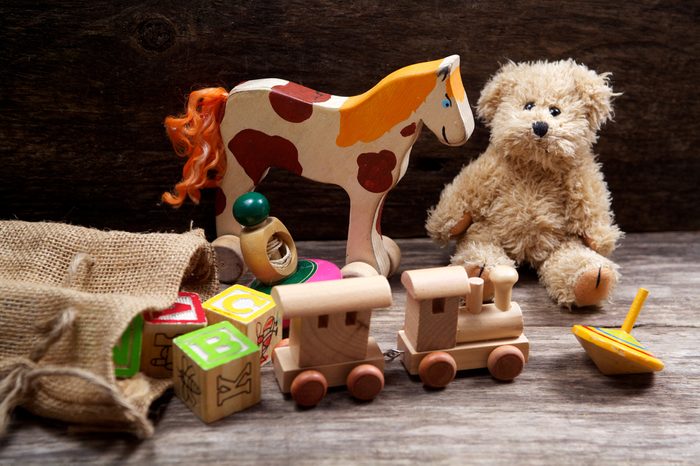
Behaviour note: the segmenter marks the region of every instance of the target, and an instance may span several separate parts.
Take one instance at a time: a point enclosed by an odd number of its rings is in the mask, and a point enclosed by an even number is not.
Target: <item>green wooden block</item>
[[[227,363],[236,359],[242,358],[259,350],[258,346],[228,321],[224,321],[175,338],[173,342],[202,369],[206,371]]]
[[[173,385],[175,393],[191,410],[205,422],[212,422],[256,404],[260,401],[260,352],[258,346],[228,320],[173,338]]]
[[[139,372],[141,355],[143,331],[144,320],[142,316],[138,314],[131,322],[123,333],[119,342],[113,349],[113,360],[115,367],[115,376],[121,378],[131,378]]]

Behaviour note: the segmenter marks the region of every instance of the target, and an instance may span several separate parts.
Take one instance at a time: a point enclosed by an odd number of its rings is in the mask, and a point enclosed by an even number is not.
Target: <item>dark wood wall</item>
[[[265,77],[285,78],[319,90],[342,95],[359,94],[398,67],[455,53],[462,55],[462,76],[472,104],[487,79],[506,60],[558,59],[572,57],[598,71],[612,71],[615,89],[625,93],[616,102],[616,120],[603,128],[597,148],[613,197],[618,221],[626,231],[683,230],[700,229],[699,160],[700,135],[698,2],[685,1],[454,1],[208,1],[169,1],[71,2],[4,2],[0,8],[0,218],[61,221],[103,228],[139,231],[186,230],[191,221],[213,233],[213,195],[205,193],[201,206],[187,204],[177,211],[160,204],[160,194],[179,180],[183,161],[174,155],[163,130],[163,117],[181,111],[187,92],[198,87],[217,85],[229,87],[242,80]],[[416,144],[408,174],[389,197],[384,216],[384,233],[397,237],[422,236],[426,209],[436,202],[443,185],[457,174],[461,166],[485,149],[489,133],[479,124],[471,140],[462,149],[443,146],[426,130]],[[294,179],[292,175],[274,171],[259,189],[271,199],[273,214],[281,218],[297,238],[341,238],[345,235],[347,196],[337,188]]]

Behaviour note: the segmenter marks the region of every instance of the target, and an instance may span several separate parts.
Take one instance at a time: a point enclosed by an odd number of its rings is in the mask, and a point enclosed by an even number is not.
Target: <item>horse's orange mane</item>
[[[218,186],[226,170],[226,160],[225,151],[219,128],[223,116],[228,93],[224,88],[206,88],[190,93],[186,107],[186,113],[178,117],[170,116],[165,119],[165,124],[167,133],[177,154],[188,159],[183,169],[183,179],[174,187],[174,194],[167,192],[162,195],[163,201],[174,206],[179,207],[188,195],[194,203],[199,203],[201,189]]]
[[[347,147],[359,142],[369,142],[377,139],[399,123],[407,119],[425,100],[436,84],[438,77],[436,72],[443,60],[437,60],[429,62],[421,63],[408,66],[394,72],[387,76],[371,89],[363,94],[348,98],[340,108],[340,130],[335,143],[341,147]]]

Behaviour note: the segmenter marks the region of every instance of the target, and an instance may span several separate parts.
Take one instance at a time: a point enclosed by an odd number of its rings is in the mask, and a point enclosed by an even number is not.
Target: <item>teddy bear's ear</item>
[[[517,68],[517,64],[511,61],[501,67],[497,73],[489,80],[482,91],[479,99],[477,103],[477,115],[488,127],[494,117],[497,110],[504,97],[510,92],[515,85],[515,80],[512,72]]]
[[[587,109],[588,119],[592,129],[596,131],[608,120],[613,116],[612,102],[614,97],[622,94],[614,93],[610,83],[610,79],[611,73],[603,73],[599,74],[582,66],[581,70],[576,77],[577,90]]]

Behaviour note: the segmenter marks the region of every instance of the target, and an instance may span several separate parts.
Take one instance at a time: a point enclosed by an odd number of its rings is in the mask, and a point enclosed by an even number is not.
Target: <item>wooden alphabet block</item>
[[[260,401],[260,348],[229,322],[225,321],[192,332],[173,339],[173,378],[175,393],[196,415],[206,423],[210,423],[251,406]]]
[[[160,311],[145,313],[144,318],[143,343],[141,354],[141,371],[154,378],[171,378],[173,365],[172,354],[172,339],[179,336],[207,326],[207,320],[198,295],[194,293],[180,292],[177,300],[170,308]]]
[[[281,339],[282,329],[281,314],[279,309],[270,295],[252,289],[241,285],[234,285],[208,300],[203,304],[209,324],[228,321],[260,347],[260,365],[267,363],[270,359],[272,349],[277,345]]]
[[[131,378],[139,372],[142,346],[142,339],[144,320],[141,315],[137,315],[125,330],[122,335],[118,344],[113,347],[113,360],[115,368],[115,375],[119,378]]]

